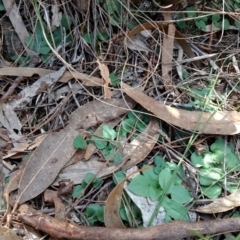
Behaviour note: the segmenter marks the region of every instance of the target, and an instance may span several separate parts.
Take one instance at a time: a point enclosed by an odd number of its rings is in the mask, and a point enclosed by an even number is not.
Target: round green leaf
[[[77,135],[79,136],[75,137],[74,142],[74,147],[77,149],[84,149],[86,147],[87,143],[84,139],[83,141],[83,137],[81,135]]]
[[[92,136],[91,139],[94,143],[97,148],[101,150],[105,148],[107,146],[108,142],[103,140],[103,139],[97,136]]]
[[[219,185],[215,184],[215,185],[207,187],[202,187],[203,194],[207,197],[211,199],[218,198],[222,191],[222,189]]]
[[[85,188],[80,184],[73,187],[72,197],[74,198],[77,198],[81,195]]]
[[[174,182],[173,176],[170,169],[168,168],[166,168],[162,170],[159,175],[159,184],[163,190],[167,193],[169,193],[173,190],[172,189]]]
[[[171,194],[171,199],[182,204],[184,204],[188,202],[192,199],[191,195],[188,190],[181,185],[175,186],[177,185],[173,186]]]
[[[103,137],[107,139],[114,140],[116,138],[117,134],[116,132],[111,126],[107,125],[103,125],[102,129]]]

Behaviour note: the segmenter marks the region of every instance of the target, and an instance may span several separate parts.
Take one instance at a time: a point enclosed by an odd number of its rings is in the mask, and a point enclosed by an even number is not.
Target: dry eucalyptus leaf
[[[39,68],[23,67],[3,67],[5,68],[0,68],[0,76],[21,76],[30,77],[34,75],[34,74],[38,74],[41,77],[48,74],[56,72],[56,71],[48,69]],[[99,78],[81,73],[76,71],[65,71],[63,75],[59,78],[58,82],[68,82],[69,80],[74,78],[79,80],[83,82],[81,83],[86,86],[102,86],[103,80]]]
[[[125,170],[130,168],[134,166],[144,160],[152,150],[158,140],[159,136],[158,129],[159,131],[159,125],[158,121],[154,118],[152,118],[149,123],[146,129],[139,134],[133,141],[125,146],[123,150],[123,154],[124,158],[128,158],[129,160],[121,168]]]
[[[64,66],[57,71],[53,73],[50,73],[41,77],[41,78],[36,81],[30,86],[23,89],[18,95],[17,99],[15,99],[11,101],[8,103],[13,109],[22,107],[29,103],[33,97],[46,90],[49,86],[58,81],[61,76],[62,76],[66,69],[66,67]]]
[[[19,145],[15,142],[17,141],[21,138],[22,138],[21,130],[22,126],[20,121],[19,120],[17,115],[13,110],[13,109],[9,104],[1,103],[0,104],[0,124],[6,128],[10,134],[9,136],[13,141],[14,146],[15,146]],[[19,133],[16,133],[16,129],[17,131]]]
[[[111,83],[111,79],[109,77],[109,70],[107,66],[99,61],[98,59],[97,62],[98,63],[102,78],[103,78],[105,82],[103,86],[104,92],[104,99],[110,99],[112,97],[112,93],[109,87],[109,86]]]
[[[110,99],[112,100],[99,101],[95,101],[87,104],[78,109],[70,115],[69,125],[59,132],[49,134],[47,137],[33,153],[28,161],[21,178],[18,189],[18,195],[14,211],[17,207],[17,205],[35,197],[44,191],[54,180],[65,164],[69,161],[76,151],[73,145],[73,141],[76,136],[82,132],[83,135],[86,131],[81,129],[87,129],[90,127],[115,118],[125,113],[128,109],[124,100],[116,99]],[[128,104],[131,105],[130,101]]]
[[[121,203],[123,191],[124,184],[127,179],[124,179],[112,190],[107,199],[106,204],[104,210],[104,223],[107,228],[125,228],[125,227],[119,215],[119,211]]]
[[[205,112],[197,111],[190,111],[179,109],[173,107],[167,106],[159,102],[148,96],[136,87],[134,88],[122,82],[121,88],[130,97],[156,116],[157,117],[167,122],[168,123],[190,131],[197,131],[201,133],[211,134],[226,135],[232,135],[236,134],[240,132],[240,113],[235,111],[221,111],[214,113]]]
[[[216,199],[212,199],[212,203],[209,204],[199,208],[195,209],[194,210],[198,212],[205,213],[213,214],[216,213],[224,212],[240,206],[240,190],[236,191],[236,192],[229,195],[228,196]]]

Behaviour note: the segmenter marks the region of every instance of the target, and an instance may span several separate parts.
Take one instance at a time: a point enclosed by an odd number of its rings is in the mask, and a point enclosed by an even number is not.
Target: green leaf
[[[87,208],[85,212],[84,211],[85,214],[88,218],[91,217],[95,216],[97,211],[101,208],[101,206],[97,204],[90,204]]]
[[[222,176],[222,175],[223,174],[219,173],[219,169],[215,168],[216,169],[211,168],[213,169],[200,169],[199,175],[200,174],[199,178],[200,184],[204,186],[208,186],[217,181],[221,180]]]
[[[38,53],[42,54],[46,54],[50,52],[52,50],[48,47],[50,46],[43,46],[39,45],[39,48]]]
[[[124,179],[125,179],[125,173],[123,171],[119,171],[114,174],[113,175],[113,180],[116,185]]]
[[[98,220],[98,221],[103,222],[104,222],[104,208],[105,207],[101,206],[96,210],[96,216]]]
[[[149,197],[152,198],[150,199],[154,201],[158,199],[159,199],[159,197],[163,194],[163,190],[159,187],[161,186],[157,187],[154,185],[150,185],[149,190]]]
[[[177,186],[173,186],[171,193],[171,199],[182,204],[184,204],[188,202],[192,199],[192,197],[187,189],[182,186],[183,185],[179,185]]]
[[[83,141],[83,137],[81,135],[77,135],[79,136],[75,137],[74,142],[74,148],[79,149],[84,149],[87,145],[87,143],[84,139]]]
[[[127,132],[131,132],[132,128],[135,124],[135,121],[131,119],[125,119],[124,121],[123,119],[122,125],[121,125],[123,129],[127,131]]]
[[[164,159],[162,159],[164,158],[158,155],[154,158],[154,163],[156,166],[165,167],[166,167],[166,163]]]
[[[80,184],[73,187],[72,197],[74,198],[77,198],[81,195],[85,188]]]
[[[102,129],[103,137],[107,139],[114,140],[116,138],[117,134],[116,132],[111,126],[107,125],[103,125]]]
[[[82,36],[83,38],[86,42],[86,43],[91,44],[95,43],[94,42],[94,35],[90,33],[87,33]]]
[[[61,27],[63,27],[67,30],[69,30],[72,24],[72,22],[69,16],[64,13],[62,16],[61,23]]]
[[[92,136],[91,139],[94,143],[97,148],[101,150],[105,148],[107,146],[108,142],[103,140],[103,139],[97,136]]]
[[[222,191],[222,189],[219,185],[215,184],[215,185],[207,187],[202,187],[202,191],[205,196],[211,199],[218,198]]]
[[[92,180],[96,178],[96,177],[92,172],[91,174],[90,172],[86,174],[83,180],[86,184],[89,184]]]
[[[186,25],[186,21],[177,21],[176,24],[177,22],[177,26],[181,29],[182,29],[186,28],[187,24]]]
[[[198,168],[203,166],[204,164],[203,159],[203,155],[199,155],[197,152],[193,152],[190,159],[191,159],[191,161],[193,165],[193,166]]]
[[[240,22],[236,20],[234,20],[234,23],[237,28],[240,29]]]
[[[197,20],[199,21],[195,21],[195,25],[201,30],[206,30],[206,25],[204,21],[202,20]]]
[[[228,30],[230,28],[230,24],[228,19],[224,19],[223,24],[223,26],[224,30]]]
[[[226,158],[226,163],[225,163],[228,170],[231,171],[237,170],[238,172],[240,169],[240,160],[238,156],[233,153],[231,153],[227,155]]]
[[[114,156],[113,155],[115,152],[116,151],[113,145],[112,144],[108,144],[103,150],[102,148],[102,152],[106,159],[110,159]]]
[[[192,6],[193,7],[190,7],[186,8],[186,11],[188,12],[186,12],[188,17],[193,18],[197,16],[196,12],[196,8]]]
[[[180,203],[170,199],[167,197],[165,197],[163,201],[162,206],[165,210],[167,214],[168,215],[173,219],[178,220],[182,219],[185,220],[189,220],[186,207],[185,207]]]
[[[118,153],[115,153],[113,161],[115,163],[120,163],[123,157],[122,153],[119,151],[116,152]]]
[[[145,169],[145,170],[142,171],[143,175],[144,175],[146,180],[149,182],[154,182],[158,183],[158,175],[154,172],[154,168],[153,168],[148,165],[143,165],[142,169],[146,168]]]
[[[97,32],[97,35],[96,35],[99,40],[102,41],[107,41],[109,38],[109,34],[105,31],[103,32]]]
[[[170,193],[172,190],[172,189],[174,182],[173,176],[170,169],[168,168],[166,168],[162,170],[159,175],[159,184],[164,191],[166,191],[166,193]]]
[[[218,22],[221,18],[220,14],[214,14],[212,17],[212,21],[213,23]]]
[[[100,187],[103,182],[104,181],[100,178],[95,178],[97,179],[93,180],[92,186],[94,187],[92,188],[96,188]]]
[[[149,189],[151,185],[151,182],[148,182],[144,176],[142,175],[138,175],[132,180],[128,186],[128,189],[133,193],[137,195],[139,195],[145,197],[150,197],[149,194]]]
[[[111,81],[111,85],[114,87],[118,86],[120,84],[120,80],[115,74],[111,73],[109,76],[109,77]]]
[[[1,1],[0,6],[0,11],[4,11],[5,9],[4,5]]]

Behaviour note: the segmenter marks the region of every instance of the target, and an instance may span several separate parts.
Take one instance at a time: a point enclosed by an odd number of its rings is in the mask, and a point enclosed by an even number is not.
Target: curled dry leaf
[[[229,195],[228,196],[216,199],[212,199],[212,203],[209,204],[199,208],[195,209],[194,210],[198,212],[205,213],[213,214],[216,213],[224,212],[240,206],[240,190],[236,191],[236,192]]]
[[[144,160],[152,150],[158,140],[159,136],[159,125],[158,121],[154,118],[152,118],[146,129],[137,136],[131,143],[126,145],[123,150],[123,157],[129,159],[121,168],[125,170],[130,168],[134,166]]]
[[[107,66],[106,65],[106,64],[101,63],[98,59],[97,62],[98,63],[101,74],[101,75],[103,78],[105,82],[103,86],[104,92],[104,99],[110,99],[112,97],[112,93],[109,87],[109,86],[111,83],[111,81],[109,77],[109,70]]]
[[[190,111],[174,108],[163,104],[157,101],[143,93],[143,92],[124,83],[122,83],[121,87],[124,92],[130,97],[145,108],[156,116],[168,123],[190,131],[196,131],[202,133],[210,134],[227,135],[232,135],[236,134],[240,132],[240,113],[235,111],[224,111],[212,113],[206,112],[194,111]]]
[[[13,108],[11,109],[20,108],[24,106],[29,103],[32,98],[33,97],[42,92],[46,90],[49,86],[58,81],[61,76],[62,76],[66,69],[66,67],[64,66],[55,72],[47,74],[41,77],[30,86],[25,88],[18,94],[18,98],[13,100],[7,104]]]
[[[107,199],[106,204],[104,210],[104,223],[107,228],[125,228],[125,227],[119,215],[119,211],[121,203],[123,191],[124,184],[127,179],[124,179],[112,190]]]
[[[85,129],[101,123],[115,118],[125,113],[128,109],[125,101],[118,99],[110,99],[112,100],[96,101],[89,103],[78,109],[70,115],[69,125],[59,132],[49,134],[45,140],[41,144],[33,153],[29,159],[21,177],[18,188],[18,195],[14,210],[17,208],[17,205],[35,197],[46,189],[54,180],[62,168],[70,159],[76,151],[73,145],[73,141],[76,136],[80,134],[84,135],[85,131],[78,129]],[[127,105],[131,105],[130,101]]]
[[[46,190],[44,193],[44,201],[49,203],[53,203],[55,208],[55,218],[64,220],[66,219],[65,212],[65,208],[64,204],[63,204],[61,199],[58,197],[57,192],[58,191],[54,191],[47,189]]]

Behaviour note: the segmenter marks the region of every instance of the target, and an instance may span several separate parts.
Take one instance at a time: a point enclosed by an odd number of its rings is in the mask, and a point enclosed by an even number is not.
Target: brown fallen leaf
[[[163,38],[162,51],[162,63],[171,63],[173,59],[173,51],[174,43],[175,29],[176,31],[174,24],[171,22],[168,25],[167,33],[165,34]],[[172,80],[170,71],[172,70],[172,66],[170,64],[168,65],[163,64],[161,65],[162,69],[162,80],[165,87],[168,90],[172,89]],[[172,14],[168,12],[164,12],[163,14],[165,21],[170,21],[172,20]]]
[[[41,77],[48,74],[56,72],[55,70],[45,69],[41,68],[21,67],[3,67],[5,68],[0,68],[0,76],[21,76],[30,77],[34,75],[35,74],[39,75]],[[65,71],[63,75],[59,78],[58,82],[67,82],[71,79],[75,78],[81,81],[83,85],[88,86],[102,86],[103,82],[103,80],[99,78],[85,74],[75,71],[76,72],[70,71]]]
[[[240,190],[236,191],[236,192],[229,195],[225,197],[214,199],[210,200],[213,202],[209,204],[198,208],[193,210],[195,211],[203,213],[207,213],[211,214],[223,212],[227,211],[240,206]]]
[[[65,211],[65,207],[60,198],[58,197],[57,192],[58,191],[51,191],[53,190],[46,189],[44,193],[44,201],[49,203],[53,203],[55,208],[55,218],[59,219],[66,220]]]
[[[23,153],[24,155],[26,154],[25,151],[33,150],[34,148],[38,147],[41,143],[46,137],[46,136],[47,135],[43,134],[37,137],[31,142],[27,142],[21,143],[17,146],[7,151],[7,155],[6,155],[2,158],[5,159],[15,156],[16,154]]]
[[[156,116],[170,124],[177,126],[186,130],[209,134],[228,135],[232,135],[236,134],[240,132],[240,113],[233,111],[221,111],[213,113],[196,111],[190,111],[179,109],[173,107],[167,106],[155,100],[136,88],[132,88],[132,87],[122,82],[121,86],[123,91],[130,97]]]
[[[159,128],[159,124],[157,120],[155,118],[151,118],[151,119],[146,129],[139,134],[132,142],[126,145],[123,149],[123,154],[124,158],[128,158],[129,159],[122,167],[123,171],[124,170],[128,169],[136,165],[145,159],[152,150],[158,140],[159,136],[159,131],[158,133]]]
[[[20,108],[26,105],[30,102],[33,97],[44,91],[50,86],[54,83],[58,81],[59,79],[64,73],[66,69],[65,65],[58,70],[58,71],[51,73],[45,75],[41,77],[31,85],[27,87],[26,87],[17,95],[17,99],[15,99],[7,103],[6,105],[8,105],[14,109],[18,107],[19,108]]]
[[[109,74],[110,74],[109,71],[108,66],[107,68],[106,64],[101,63],[98,59],[97,62],[98,63],[102,78],[104,79],[105,83],[103,84],[104,94],[104,99],[110,99],[112,97],[112,93],[109,87],[110,83],[111,85],[111,79],[110,81]]]
[[[119,214],[119,211],[121,203],[122,198],[123,190],[124,185],[127,178],[123,180],[118,184],[114,188],[109,195],[106,202],[104,210],[104,223],[107,228],[125,228],[124,224],[123,223]]]
[[[124,100],[116,99],[110,99],[112,100],[99,101],[95,101],[87,104],[78,109],[70,115],[69,124],[67,127],[56,133],[50,133],[47,137],[33,153],[29,159],[21,177],[18,188],[18,195],[13,212],[15,211],[19,203],[22,203],[37,196],[39,194],[43,192],[54,180],[63,167],[70,159],[76,151],[73,145],[73,141],[76,136],[80,134],[84,135],[86,130],[79,130],[81,129],[85,129],[101,123],[115,118],[127,112],[128,108]],[[131,102],[127,103],[131,106]]]

